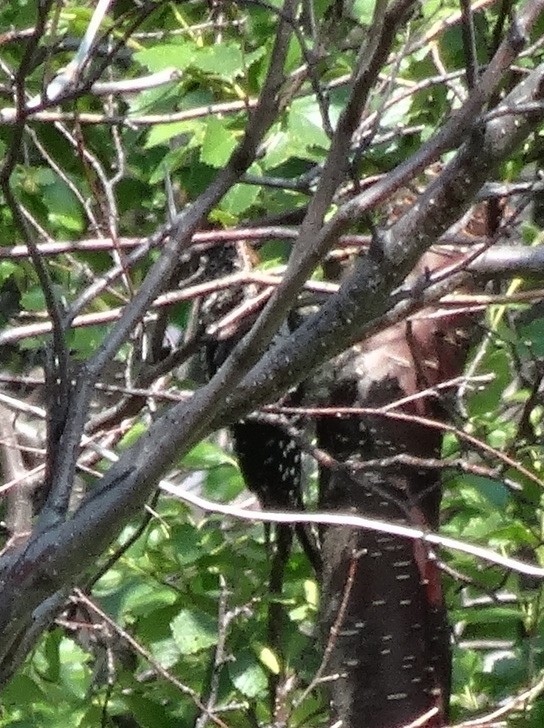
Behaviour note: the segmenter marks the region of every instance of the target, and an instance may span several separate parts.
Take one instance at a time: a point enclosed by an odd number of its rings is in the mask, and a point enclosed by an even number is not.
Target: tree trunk
[[[432,728],[445,725],[450,691],[451,657],[449,631],[438,569],[432,554],[425,544],[382,533],[344,527],[328,527],[322,531],[323,584],[322,589],[322,627],[330,655],[327,671],[333,721],[341,721],[342,728],[398,728],[428,715],[420,725]],[[375,336],[338,357],[323,370],[319,387],[328,407],[379,407],[414,394],[461,374],[467,350],[466,317],[449,315],[429,317],[429,310],[411,322],[403,322]],[[441,494],[440,473],[435,470],[402,463],[358,472],[356,468],[320,469],[321,509],[360,513],[365,516],[434,529],[438,526]],[[442,436],[439,430],[417,422],[396,420],[384,414],[368,416],[322,417],[317,424],[318,445],[339,461],[354,463],[405,454],[419,458],[439,458]],[[449,419],[447,404],[428,394],[405,403],[396,411],[434,418]]]

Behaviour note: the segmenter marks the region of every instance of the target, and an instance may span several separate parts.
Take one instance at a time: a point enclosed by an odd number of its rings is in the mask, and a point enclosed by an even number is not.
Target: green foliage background
[[[269,561],[263,527],[198,513],[172,499],[160,495],[143,527],[135,521],[120,537],[117,549],[138,532],[138,538],[92,586],[92,595],[111,623],[77,600],[41,641],[1,697],[0,726],[78,728],[105,726],[177,727],[194,725],[213,688],[215,713],[231,728],[270,724],[269,681],[282,670],[289,680],[285,687],[290,727],[326,725],[325,703],[318,689],[299,701],[322,659],[316,639],[317,582],[302,553],[296,550],[288,565],[282,602],[286,613],[282,657],[270,648],[267,632]],[[93,238],[107,226],[101,174],[111,180],[122,171],[111,187],[118,213],[118,235],[132,238],[148,235],[164,222],[169,179],[178,208],[192,201],[212,181],[244,134],[248,103],[259,94],[274,39],[277,3],[222,4],[163,2],[145,5],[118,3],[102,29],[122,50],[100,78],[132,78],[173,68],[171,82],[112,102],[111,112],[131,118],[163,116],[163,123],[69,124],[79,147],[66,139],[62,123],[31,123],[12,180],[13,193],[43,234],[55,242]],[[531,404],[527,431],[521,439],[516,413],[531,399],[542,370],[544,317],[512,318],[512,308],[494,306],[486,313],[485,334],[472,374],[494,375],[466,396],[466,431],[504,454],[536,477],[532,481],[515,467],[501,467],[502,482],[464,473],[447,475],[443,533],[544,564],[542,486],[542,404]],[[543,584],[483,564],[466,555],[447,553],[447,590],[455,638],[453,719],[458,720],[489,708],[542,679],[544,664]],[[395,89],[377,88],[370,103],[381,115],[378,140],[354,160],[354,173],[361,179],[389,171],[428,138],[457,103],[455,85],[464,83],[464,58],[459,25],[453,25],[436,36],[434,52],[427,41],[400,61]],[[245,182],[236,185],[213,210],[209,223],[224,228],[306,206],[313,189],[315,166],[323,162],[330,143],[317,97],[306,79],[274,123]],[[358,0],[344,17],[334,21],[334,2],[314,2],[315,19],[326,27],[326,49],[305,47],[321,84],[328,84],[329,120],[333,126],[347,99],[346,82],[371,19],[373,2]],[[204,441],[177,465],[177,474],[199,473],[205,496],[228,503],[244,493],[242,477],[224,439]],[[19,322],[43,320],[44,297],[33,267],[26,259],[0,259],[0,286],[9,293],[0,310],[0,326],[19,315]],[[111,266],[111,252],[76,250],[47,262],[55,289],[64,302],[72,303],[93,279]],[[59,9],[55,34],[62,42],[46,60],[50,77],[69,62],[91,18],[93,4],[69,0]],[[399,42],[418,42],[434,23],[452,17],[456,2],[426,1]],[[43,346],[44,336],[33,336],[5,349],[4,364],[11,371],[27,373]],[[22,31],[36,23],[36,3],[15,0],[0,7],[0,30]],[[72,329],[70,345],[82,361],[99,345],[109,323]],[[476,16],[477,46],[484,62],[491,47],[497,4]],[[24,54],[23,42],[0,43],[0,84],[9,85],[6,69],[17,70]],[[288,246],[279,239],[261,247],[259,265],[264,271],[287,261]],[[127,300],[117,284],[91,300],[85,313],[103,313]],[[0,245],[11,246],[22,242],[8,206],[0,199]],[[62,108],[80,114],[104,114],[105,99],[83,93]],[[503,180],[511,179],[540,152],[538,138],[513,155]],[[544,705],[537,701],[529,713],[511,715],[512,725],[542,726]],[[118,445],[122,448],[139,436],[148,415],[131,419]],[[40,61],[26,80],[28,95],[40,94],[45,73]],[[444,444],[445,456],[465,457],[467,444],[451,434]],[[294,83],[305,60],[299,43],[292,43],[289,61]],[[521,388],[509,389],[510,381],[529,364],[538,373]],[[130,272],[136,289],[156,255],[152,253]],[[171,323],[184,327],[190,306],[181,303],[171,309]],[[14,131],[7,125],[0,127],[0,157],[7,155]],[[541,244],[541,229],[527,222],[524,231],[526,245]],[[452,82],[446,87],[436,69],[436,50]],[[259,184],[262,177],[283,179],[285,185]],[[521,58],[520,67],[532,68],[538,57]],[[193,388],[191,378],[179,378],[178,389]],[[233,109],[218,114],[216,104],[233,103]],[[98,460],[94,467],[104,471],[109,463]],[[123,39],[139,17],[135,32]],[[530,307],[517,304],[517,315]],[[5,92],[0,104],[11,104]]]

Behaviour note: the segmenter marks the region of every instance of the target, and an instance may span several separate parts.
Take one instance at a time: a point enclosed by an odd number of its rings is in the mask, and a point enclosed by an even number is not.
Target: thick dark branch
[[[169,226],[158,233],[163,238],[170,236],[161,254],[120,320],[97,353],[82,368],[76,379],[59,443],[52,490],[34,534],[23,553],[10,554],[2,563],[0,607],[0,674],[8,677],[13,654],[20,652],[19,646],[23,640],[28,620],[36,608],[59,589],[72,586],[75,579],[92,561],[85,565],[71,548],[57,540],[58,533],[55,525],[64,522],[70,493],[72,488],[81,438],[95,382],[104,368],[143,317],[152,301],[162,292],[182,251],[190,242],[192,235],[210,211],[253,162],[262,138],[276,117],[280,107],[286,57],[294,23],[280,20],[268,71],[260,99],[250,118],[244,137],[227,164],[207,190]],[[94,552],[95,556],[105,548],[117,531],[117,526],[112,530],[103,522],[99,539],[89,538],[94,528],[87,518],[82,529],[73,519],[63,524],[77,541],[84,539],[83,553],[88,553],[93,541],[100,546]],[[282,17],[292,19],[296,14],[297,0],[285,0]],[[62,551],[67,568],[60,573],[53,563]],[[121,483],[133,468],[129,466],[120,478],[116,476],[113,481]],[[128,518],[132,510],[128,502],[121,509]],[[43,556],[49,564],[43,570],[40,564]],[[206,424],[213,415],[211,410],[201,425]],[[121,524],[125,519],[117,509]],[[161,469],[153,468],[155,477]],[[148,495],[153,481],[149,481]],[[241,368],[238,377],[245,372]]]
[[[302,379],[324,361],[367,335],[374,321],[403,297],[400,290],[392,297],[391,292],[400,285],[417,260],[446,229],[467,210],[475,194],[498,166],[541,120],[543,115],[521,119],[515,114],[502,119],[503,123],[490,122],[480,131],[473,132],[452,162],[403,217],[387,233],[380,255],[363,257],[353,274],[342,287],[338,295],[328,300],[318,313],[311,317],[287,340],[264,357],[232,398],[229,409],[229,417],[238,415],[238,406],[257,397],[259,403],[270,399]],[[507,97],[505,105],[513,107],[530,99],[541,98],[544,91],[544,65],[538,68]]]
[[[154,300],[163,290],[166,285],[182,251],[189,245],[193,234],[211,210],[254,161],[259,143],[277,115],[281,102],[281,90],[285,79],[284,64],[292,33],[292,24],[282,20],[279,24],[268,72],[259,101],[250,119],[244,136],[223,170],[195,202],[179,214],[174,222],[157,233],[158,238],[169,236],[160,256],[146,277],[133,299],[96,354],[83,366],[76,379],[59,446],[60,451],[54,475],[55,480],[37,527],[38,532],[45,530],[52,524],[64,517],[68,505],[81,438],[95,382],[107,364],[115,355],[135,327],[142,319]],[[297,0],[286,0],[283,10],[283,16],[294,19]]]

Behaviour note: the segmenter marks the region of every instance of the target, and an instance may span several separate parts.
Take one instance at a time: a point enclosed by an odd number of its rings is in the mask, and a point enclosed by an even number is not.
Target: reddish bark
[[[422,543],[370,531],[333,527],[324,530],[322,544],[324,569],[322,597],[325,640],[333,643],[327,674],[333,678],[329,684],[333,721],[342,720],[342,728],[400,728],[428,713],[424,726],[434,728],[445,725],[449,698],[451,661],[449,630],[438,569],[431,553]],[[460,375],[466,358],[468,317],[459,315],[429,316],[429,310],[411,322],[403,322],[350,349],[328,365],[320,389],[325,387],[327,406],[378,407],[406,397]],[[437,529],[441,495],[440,472],[402,465],[373,472],[320,471],[321,508],[358,512],[367,516]],[[339,461],[380,459],[403,452],[421,458],[439,458],[442,438],[439,431],[415,422],[408,423],[379,415],[368,417],[321,418],[317,426],[318,444]],[[447,421],[452,414],[446,400],[427,395],[404,404],[400,409],[405,412]],[[451,264],[451,260],[428,255],[418,267],[419,271]],[[349,595],[343,616],[339,611],[348,587]]]

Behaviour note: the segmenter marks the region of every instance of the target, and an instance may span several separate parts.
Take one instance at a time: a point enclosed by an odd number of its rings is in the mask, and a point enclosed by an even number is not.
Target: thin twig
[[[216,503],[196,495],[165,481],[161,481],[160,489],[207,512],[231,516],[248,521],[257,521],[271,523],[307,523],[344,526],[366,529],[415,540],[468,554],[477,558],[503,567],[518,573],[544,579],[544,568],[497,553],[489,549],[435,533],[404,525],[350,514],[266,511],[248,510],[235,506]]]
[[[209,712],[207,708],[201,701],[197,693],[193,689],[181,682],[167,670],[136,640],[131,635],[112,619],[89,597],[80,589],[75,589],[74,593],[78,601],[82,602],[86,607],[94,613],[114,631],[133,651],[144,659],[151,665],[155,672],[175,687],[182,693],[190,697],[198,709],[208,716],[211,721],[220,728],[229,728],[226,724],[214,714]]]
[[[295,710],[322,681],[326,671],[340,631],[343,623],[354,583],[357,569],[359,563],[360,553],[353,553],[350,559],[345,583],[342,593],[342,597],[333,623],[331,627],[323,654],[321,662],[317,670],[310,683],[294,704]]]

